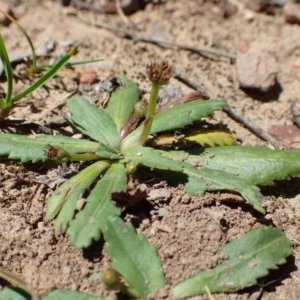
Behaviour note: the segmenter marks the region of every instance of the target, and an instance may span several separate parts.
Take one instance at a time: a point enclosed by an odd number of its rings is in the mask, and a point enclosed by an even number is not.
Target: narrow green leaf
[[[55,228],[56,232],[65,232],[66,229],[70,221],[73,219],[76,207],[77,202],[82,196],[86,189],[88,189],[96,179],[104,170],[108,168],[110,164],[105,161],[99,161],[87,167],[77,174],[70,179],[64,182],[50,197],[47,201],[47,210],[46,215],[44,220],[46,223],[53,219],[59,212],[59,214],[55,222]]]
[[[139,95],[139,90],[137,85],[132,80],[128,79],[124,74],[118,77],[122,82],[121,86],[117,88],[117,90],[113,92],[109,100],[108,104],[107,111],[116,124],[117,131],[119,132],[130,116],[134,109],[135,103],[137,102]]]
[[[204,166],[212,169],[221,170],[234,174],[241,178],[246,179],[249,183],[261,185],[265,185],[272,184],[274,180],[279,180],[288,178],[292,176],[300,177],[300,150],[288,151],[276,150],[260,147],[236,147],[221,147],[195,151],[193,155],[189,155],[186,159],[187,162]]]
[[[228,260],[210,271],[201,272],[181,283],[172,289],[172,294],[175,299],[180,299],[206,293],[207,289],[212,293],[219,292],[231,292],[239,290],[257,283],[257,279],[268,274],[269,270],[276,269],[278,265],[285,264],[287,256],[291,255],[290,243],[280,229],[266,226],[261,227],[253,230],[239,239],[234,240],[222,248],[223,252],[228,255]]]
[[[214,111],[220,110],[227,104],[223,101],[217,100],[208,100],[206,101],[200,100],[187,103],[176,105],[159,113],[154,116],[150,134],[161,132],[165,131],[184,127],[190,125],[204,117],[207,117],[213,114]],[[126,138],[123,143],[125,148],[128,147],[137,140],[141,133],[143,128],[142,124],[130,134]]]
[[[87,204],[75,217],[75,219],[70,222],[67,233],[70,237],[72,244],[79,248],[87,247],[91,244],[93,239],[97,241],[100,237],[100,232],[109,216],[114,215],[120,215],[120,209],[115,206],[111,200],[111,194],[114,192],[126,191],[127,184],[126,171],[124,165],[120,164],[113,164],[102,178],[93,189],[87,199]]]
[[[58,289],[47,293],[46,293],[42,296],[42,300],[104,300],[104,298],[102,297],[90,295],[75,291],[71,291],[67,290]]]
[[[72,115],[72,119],[80,131],[95,140],[108,147],[113,149],[117,149],[119,145],[119,139],[117,130],[113,120],[102,108],[98,108],[94,105],[89,103],[87,100],[80,96],[76,96],[76,97],[69,99],[67,103]]]
[[[235,191],[241,194],[245,199],[248,202],[258,211],[262,213],[266,213],[260,203],[263,195],[259,192],[259,188],[245,180],[235,175],[230,174],[223,171],[218,170],[214,170],[206,168],[202,169],[197,169],[188,164],[185,164],[184,173],[189,176],[188,181],[185,185],[186,191],[192,195],[202,196],[206,190],[207,191],[226,190]]]
[[[78,46],[75,46],[69,51],[55,64],[50,68],[48,69],[46,73],[42,76],[35,82],[26,89],[15,96],[11,99],[11,103],[14,103],[20,100],[30,94],[37,89],[43,85],[50,79],[57,74],[58,71],[67,63],[71,56],[75,54],[77,50]]]
[[[1,32],[0,33],[0,58],[3,65],[3,69],[4,69],[7,80],[7,87],[5,101],[0,108],[4,109],[10,106],[12,102],[11,101],[12,94],[13,90],[13,77],[11,65],[10,61],[5,45]],[[1,113],[1,109],[0,111]]]
[[[143,165],[150,168],[179,172],[183,172],[183,165],[179,162],[173,160],[167,157],[162,155],[162,152],[148,147],[138,146],[126,149],[125,157],[123,161],[126,163],[132,163],[138,165]]]
[[[54,146],[60,147],[71,153],[75,153],[94,152],[99,148],[99,144],[97,143],[86,140],[77,139],[69,137],[48,135],[43,135],[36,138],[27,137],[23,135],[0,133],[0,156],[8,156],[8,158],[13,159],[21,160],[21,162],[30,162],[44,161],[48,159],[45,154],[45,147],[50,144]]]
[[[113,267],[121,274],[129,285],[138,295],[140,299],[146,299],[149,294],[157,289],[165,286],[165,281],[161,265],[155,247],[150,245],[144,236],[136,233],[132,225],[124,222],[119,218],[114,216],[109,218],[108,218],[103,230],[104,239],[107,243],[107,251],[111,258]]]
[[[37,57],[35,49],[30,37],[26,31],[13,16],[9,14],[2,10],[0,10],[1,13],[5,15],[5,17],[11,21],[11,22],[15,24],[25,37],[28,43],[31,50],[32,56],[32,61],[33,69],[36,70],[37,62]]]

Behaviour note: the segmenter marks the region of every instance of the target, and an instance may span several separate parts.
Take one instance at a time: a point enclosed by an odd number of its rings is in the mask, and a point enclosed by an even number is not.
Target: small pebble
[[[249,51],[245,52],[238,52],[236,62],[237,73],[239,82],[241,88],[246,89],[256,90],[264,93],[269,91],[276,85],[277,81],[277,75],[278,69],[277,64],[275,58],[271,55],[265,52],[250,49]]]
[[[93,84],[99,82],[97,72],[93,69],[88,69],[83,72],[82,73],[79,80],[80,80],[80,83],[85,84]]]

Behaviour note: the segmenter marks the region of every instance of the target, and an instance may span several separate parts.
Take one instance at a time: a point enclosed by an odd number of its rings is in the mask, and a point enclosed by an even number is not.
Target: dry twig
[[[194,80],[187,76],[182,72],[175,68],[173,70],[174,76],[177,80],[183,83],[189,87],[201,93],[203,98],[204,99],[208,99],[212,97],[212,95],[205,87]]]
[[[282,145],[274,138],[266,132],[266,131],[259,127],[250,120],[247,118],[243,116],[236,111],[228,104],[223,109],[229,117],[230,117],[234,120],[240,123],[246,128],[253,133],[258,137],[263,140],[267,142],[274,147],[277,148],[281,149]],[[208,97],[209,95],[208,99],[212,97],[212,94],[206,89],[201,85],[197,83],[181,72],[180,74],[176,73],[175,72],[175,77],[182,82],[189,86],[189,87],[202,93],[205,92]]]
[[[266,131],[259,127],[253,122],[247,118],[241,115],[227,104],[223,109],[227,114],[229,116],[236,121],[240,123],[250,131],[256,135],[258,137],[263,140],[267,142],[275,148],[281,149],[283,148],[280,142],[278,141],[269,134]]]
[[[128,30],[119,28],[99,21],[94,26],[105,29],[119,35],[124,38],[132,40],[136,42],[141,42],[153,44],[162,48],[168,49],[171,48],[177,48],[182,50],[186,50],[197,54],[206,58],[212,59],[214,56],[227,58],[235,61],[236,56],[235,54],[217,50],[191,46],[185,44],[181,44],[162,40],[149,37],[144,35],[138,34]]]

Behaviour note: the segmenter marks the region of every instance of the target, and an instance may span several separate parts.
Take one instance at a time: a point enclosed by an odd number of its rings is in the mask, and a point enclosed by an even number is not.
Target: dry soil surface
[[[273,125],[292,125],[291,105],[299,101],[300,63],[300,27],[285,22],[280,8],[276,8],[273,15],[254,12],[243,5],[245,1],[231,1],[240,4],[237,12],[228,18],[224,18],[222,1],[209,1],[193,0],[187,1],[171,0],[159,5],[150,4],[126,18],[118,14],[98,14],[92,11],[79,9],[73,6],[64,7],[57,1],[15,1],[14,12],[20,24],[24,26],[38,49],[54,49],[45,60],[48,64],[66,50],[70,44],[81,42],[76,60],[102,58],[100,62],[89,65],[97,73],[98,83],[77,83],[78,75],[63,71],[44,88],[40,89],[22,106],[16,107],[10,117],[14,121],[3,123],[0,130],[4,132],[20,132],[28,134],[40,134],[42,129],[39,125],[51,127],[53,134],[74,134],[71,128],[65,121],[66,114],[65,101],[74,90],[96,101],[105,99],[106,94],[98,92],[109,76],[125,73],[140,84],[145,99],[150,88],[144,72],[146,64],[152,61],[166,59],[178,70],[188,78],[206,87],[214,98],[226,99],[233,108],[266,131]],[[237,196],[229,193],[208,193],[203,198],[187,196],[180,187],[172,187],[150,174],[146,182],[146,188],[150,195],[124,213],[125,218],[133,221],[138,231],[143,233],[157,249],[163,265],[169,288],[198,271],[214,267],[225,259],[220,249],[224,244],[263,224],[273,224],[283,230],[291,242],[293,254],[286,264],[261,281],[256,287],[236,293],[213,295],[214,299],[300,299],[300,197],[299,180],[277,182],[275,186],[263,189],[264,197],[263,204],[267,211],[265,216],[258,215],[248,206],[236,200]],[[78,169],[79,165],[69,164],[60,166],[30,165],[23,166],[15,162],[0,160],[0,265],[8,270],[18,273],[35,289],[42,292],[57,288],[76,290],[115,299],[117,295],[106,291],[96,274],[110,265],[101,242],[94,243],[89,249],[82,251],[71,246],[67,237],[55,235],[52,223],[45,225],[43,221],[46,200],[56,186]],[[167,49],[148,43],[129,40],[106,29],[101,28],[100,23],[134,32],[142,36],[153,37],[186,45],[221,51],[233,55],[242,44],[248,43],[253,48],[275,55],[278,66],[278,81],[282,90],[274,95],[269,95],[267,101],[246,93],[239,88],[234,60],[223,56],[213,55],[209,58],[175,47]],[[240,144],[247,145],[268,145],[224,113],[217,113],[214,122],[222,122],[235,132]],[[24,56],[30,49],[16,25],[1,28],[9,53]],[[173,77],[168,93],[174,96],[191,92],[189,87]],[[162,291],[152,297],[156,299],[169,299],[167,291]],[[17,90],[29,83],[21,76],[16,85]],[[86,72],[87,66],[81,64],[74,69],[78,72]],[[14,73],[19,75],[24,65],[15,66]],[[192,299],[209,299],[206,294]]]

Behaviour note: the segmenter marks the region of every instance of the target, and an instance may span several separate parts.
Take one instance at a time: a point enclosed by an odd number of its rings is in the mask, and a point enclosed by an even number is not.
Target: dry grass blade
[[[40,298],[35,290],[34,290],[27,284],[25,280],[20,277],[19,275],[9,271],[5,269],[0,267],[0,277],[7,281],[13,285],[21,288],[25,291],[31,295],[31,299],[34,300],[39,300]]]

